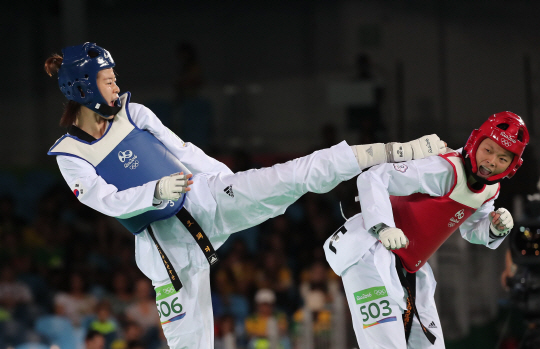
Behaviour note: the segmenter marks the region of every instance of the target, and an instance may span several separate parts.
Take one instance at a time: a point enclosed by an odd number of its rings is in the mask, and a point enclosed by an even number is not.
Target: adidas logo
[[[437,327],[434,322],[433,320],[428,326],[428,328],[437,328]]]
[[[216,254],[214,254],[209,257],[208,258],[208,259],[210,265],[214,265],[217,261],[218,263],[218,256],[217,258]]]
[[[232,185],[230,185],[224,189],[224,192],[231,197],[235,198],[234,197],[234,193],[232,187]]]
[[[371,145],[366,151],[368,155],[369,154],[372,158],[373,156],[373,150]]]

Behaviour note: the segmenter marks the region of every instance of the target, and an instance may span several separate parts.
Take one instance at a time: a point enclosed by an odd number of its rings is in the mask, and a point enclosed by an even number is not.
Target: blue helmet
[[[94,43],[87,43],[80,45],[67,47],[62,50],[63,54],[63,60],[58,73],[58,80],[60,89],[65,96],[70,100],[77,102],[105,117],[116,114],[121,108],[121,104],[120,99],[117,100],[114,107],[109,106],[99,91],[97,84],[97,75],[100,70],[111,68],[116,66],[109,52],[103,48],[98,46]]]

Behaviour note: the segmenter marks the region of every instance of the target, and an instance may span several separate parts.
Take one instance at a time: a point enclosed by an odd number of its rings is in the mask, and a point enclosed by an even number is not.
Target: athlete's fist
[[[512,216],[508,210],[504,208],[499,208],[499,209],[490,213],[491,219],[490,229],[495,236],[500,237],[507,235],[510,231],[513,228],[514,224]]]
[[[378,231],[379,239],[386,249],[391,250],[396,250],[408,246],[409,241],[401,229],[389,227],[385,227]]]
[[[162,178],[157,182],[154,195],[156,199],[161,200],[170,200],[177,201],[181,197],[184,192],[190,191],[189,185],[193,184],[193,180],[189,180],[192,176],[192,174],[185,175],[182,172],[174,174]]]

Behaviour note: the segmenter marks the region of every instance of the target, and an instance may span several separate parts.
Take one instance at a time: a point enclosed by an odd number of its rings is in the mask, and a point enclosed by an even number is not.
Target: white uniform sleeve
[[[365,228],[369,229],[378,224],[383,223],[391,227],[395,227],[392,208],[389,195],[398,196],[406,196],[416,193],[423,193],[432,196],[443,196],[451,189],[454,179],[452,167],[446,160],[437,156],[424,159],[393,164],[382,164],[374,167],[358,176],[357,184],[362,212],[365,222]]]
[[[504,239],[504,237],[494,239],[490,237],[490,228],[491,218],[490,213],[495,210],[494,201],[498,196],[498,193],[493,199],[483,204],[477,211],[461,224],[460,229],[461,236],[466,240],[474,244],[479,244],[484,245],[492,249],[496,249],[501,244]]]
[[[130,115],[133,121],[139,128],[149,131],[159,140],[194,174],[201,173],[215,174],[220,173],[232,174],[232,172],[227,166],[206,154],[199,148],[193,144],[184,142],[175,134],[171,130],[164,126],[157,116],[148,108],[140,104],[132,103],[129,106]]]
[[[57,156],[57,160],[61,173],[72,191],[77,191],[79,201],[88,206],[106,215],[119,218],[128,218],[142,213],[149,210],[165,208],[168,202],[164,202],[155,207],[153,206],[155,185],[157,181],[152,181],[140,186],[120,191],[113,185],[106,183],[104,179],[97,174],[93,166],[81,159],[69,156]]]

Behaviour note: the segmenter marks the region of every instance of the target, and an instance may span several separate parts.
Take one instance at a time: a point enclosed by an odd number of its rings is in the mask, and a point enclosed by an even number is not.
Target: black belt
[[[183,207],[176,215],[179,220],[183,224],[193,237],[206,257],[211,266],[217,263],[219,259],[215,251],[208,238],[200,226],[187,210]],[[153,230],[149,224],[147,229],[158,250],[173,286],[177,292],[182,288],[182,284],[176,272],[169,259],[163,251],[156,238],[155,237]]]
[[[398,276],[403,287],[405,287],[408,293],[407,302],[407,308],[403,315],[403,320],[405,332],[407,343],[411,332],[413,316],[416,316],[425,335],[432,345],[435,343],[436,337],[423,325],[421,321],[415,304],[416,292],[416,274],[405,271],[406,275],[403,274],[404,269],[401,262],[400,258],[396,255],[395,257],[396,261],[396,268]]]

